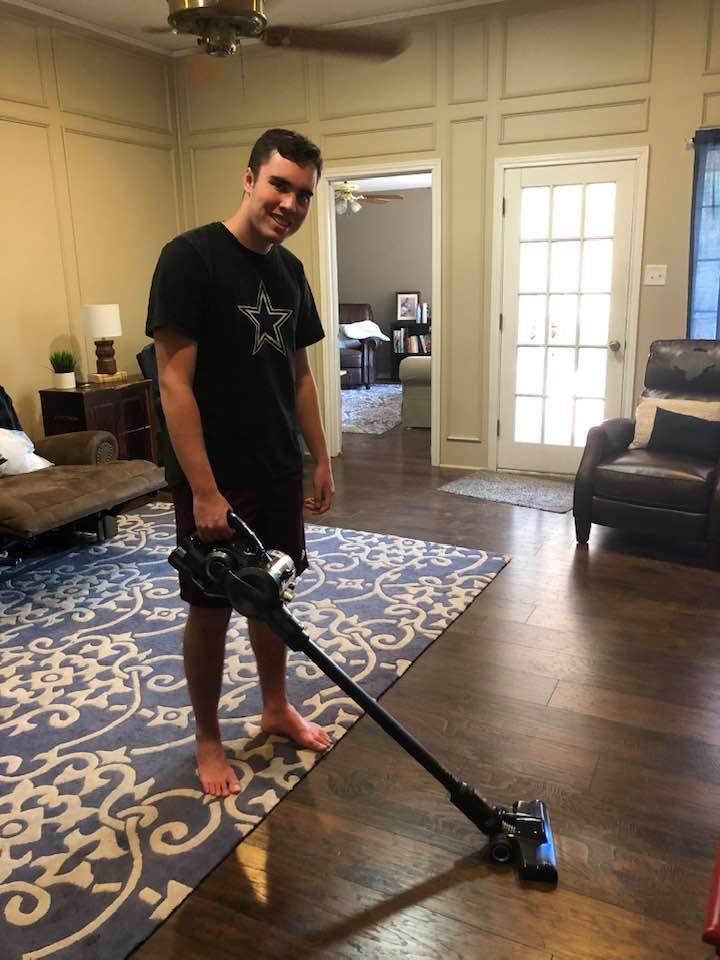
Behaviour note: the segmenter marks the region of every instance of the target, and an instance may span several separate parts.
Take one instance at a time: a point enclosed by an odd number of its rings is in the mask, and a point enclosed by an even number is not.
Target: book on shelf
[[[413,354],[430,355],[431,351],[431,337],[430,333],[409,333],[407,328],[404,327],[393,330],[393,352],[396,354]]]

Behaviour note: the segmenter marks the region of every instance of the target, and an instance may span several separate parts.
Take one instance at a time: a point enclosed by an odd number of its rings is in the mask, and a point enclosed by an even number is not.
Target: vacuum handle
[[[263,560],[268,561],[268,556],[263,544],[254,532],[234,511],[229,510],[227,514],[227,522],[229,527],[234,530],[242,544],[253,552],[259,555]]]

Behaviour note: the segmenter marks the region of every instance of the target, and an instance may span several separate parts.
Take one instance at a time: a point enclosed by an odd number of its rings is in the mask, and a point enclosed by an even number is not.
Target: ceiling
[[[177,37],[172,34],[148,36],[141,28],[148,26],[160,26],[165,25],[168,11],[166,0],[5,0],[9,5],[45,14],[62,21],[161,52],[174,53],[195,49],[194,37]],[[368,23],[385,21],[407,16],[434,13],[447,10],[492,4],[503,0],[330,0],[266,0],[266,10],[273,23],[312,26]]]
[[[430,172],[421,174],[408,174],[360,179],[354,179],[350,181],[357,185],[359,192],[366,195],[374,193],[405,191],[413,189],[432,188],[432,178]]]

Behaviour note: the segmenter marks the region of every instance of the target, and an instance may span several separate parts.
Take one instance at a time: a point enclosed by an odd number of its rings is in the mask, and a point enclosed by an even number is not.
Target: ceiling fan
[[[348,212],[359,213],[364,204],[383,204],[395,200],[404,200],[403,196],[399,194],[374,194],[366,195],[361,192],[358,184],[345,181],[334,184],[335,198],[335,209],[340,216]]]
[[[331,30],[280,25],[269,25],[265,10],[265,0],[167,0],[169,10],[168,27],[144,27],[146,33],[171,33],[195,35],[202,52],[218,57],[227,57],[237,52],[242,39],[255,39],[269,46],[364,57],[379,60],[389,59],[401,53],[406,45],[401,38],[352,32],[348,30]]]

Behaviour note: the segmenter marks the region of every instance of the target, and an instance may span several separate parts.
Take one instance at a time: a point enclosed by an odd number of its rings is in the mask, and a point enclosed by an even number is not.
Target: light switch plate
[[[667,279],[667,265],[646,265],[644,277],[644,285],[666,285]]]

